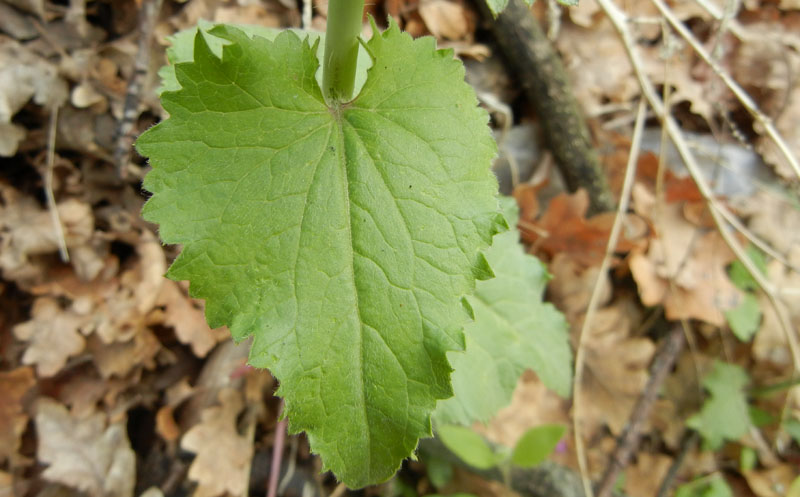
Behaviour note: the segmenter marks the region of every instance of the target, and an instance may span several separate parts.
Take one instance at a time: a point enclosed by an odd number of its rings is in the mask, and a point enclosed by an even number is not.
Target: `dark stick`
[[[674,365],[685,341],[684,332],[682,326],[675,326],[669,333],[665,341],[657,353],[652,365],[650,377],[632,412],[627,425],[618,439],[617,445],[610,459],[604,475],[597,487],[596,497],[610,497],[619,474],[629,463],[632,456],[638,448],[640,442],[642,425],[649,416],[661,386]]]
[[[686,456],[699,440],[699,434],[694,430],[687,430],[681,441],[680,450],[669,469],[660,486],[657,497],[666,497],[672,486],[679,470]]]
[[[476,0],[475,3],[483,18],[487,20],[508,64],[516,74],[525,92],[527,100],[532,104],[541,123],[545,139],[570,191],[585,187],[590,197],[589,214],[615,210],[615,202],[593,146],[589,131],[569,84],[562,62],[528,7],[520,0],[510,0],[505,10],[494,20],[484,0]]]
[[[275,437],[273,446],[272,457],[268,482],[267,497],[276,497],[279,480],[282,461],[286,437],[288,420],[286,416],[277,423],[275,430]],[[283,407],[283,402],[281,402],[281,412]]]
[[[124,179],[126,175],[126,170],[135,133],[134,124],[139,115],[138,108],[150,60],[150,43],[157,19],[160,12],[163,0],[151,0],[144,2],[141,8],[139,21],[141,30],[138,45],[138,51],[135,59],[134,72],[129,82],[126,93],[122,118],[118,125],[115,135],[114,160],[119,178]]]

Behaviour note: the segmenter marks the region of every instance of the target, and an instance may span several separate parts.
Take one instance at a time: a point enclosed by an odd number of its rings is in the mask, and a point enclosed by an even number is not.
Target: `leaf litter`
[[[36,495],[37,485],[52,483],[90,495],[138,495],[153,486],[179,486],[198,495],[240,495],[249,484],[248,468],[269,452],[276,408],[267,377],[240,373],[245,357],[227,338],[227,331],[207,328],[202,301],[191,300],[184,286],[160,278],[176,250],[157,243],[153,227],[137,218],[142,201],[136,182],[146,167],[137,159],[126,165],[134,180],[120,184],[111,167],[113,122],[121,117],[128,78],[135,72],[137,9],[115,11],[107,25],[96,25],[97,7],[87,3],[91,23],[76,9],[69,16],[44,2],[12,2],[13,13],[31,26],[47,20],[51,39],[34,30],[7,31],[0,38],[0,153],[8,162],[0,183],[0,294],[9,315],[0,319],[7,332],[0,340],[0,495]],[[784,428],[800,418],[800,397],[787,387],[763,397],[752,392],[792,378],[794,366],[786,336],[766,294],[754,289],[759,314],[753,339],[741,341],[731,332],[725,315],[746,297],[728,274],[734,257],[714,227],[694,185],[672,160],[664,164],[663,193],[657,191],[658,156],[645,153],[640,160],[633,204],[609,274],[597,275],[612,217],[585,218],[585,193],[560,193],[556,172],[543,185],[520,185],[515,193],[523,213],[519,228],[530,251],[544,260],[551,275],[547,296],[564,313],[573,332],[580,327],[596,277],[603,278],[601,308],[586,337],[588,371],[581,388],[592,406],[583,424],[592,474],[599,477],[645,383],[659,337],[651,325],[661,311],[668,321],[689,319],[695,347],[682,355],[644,431],[650,439],[625,473],[624,489],[631,496],[650,496],[678,454],[686,421],[702,418],[705,399],[732,400],[730,392],[708,388],[715,359],[746,371],[752,383],[736,394],[774,418],[725,443],[719,452],[691,449],[678,475],[678,485],[714,474],[741,495],[782,496],[798,475],[798,445]],[[657,84],[671,84],[672,104],[688,130],[715,133],[724,144],[750,143],[783,181],[741,197],[719,198],[795,268],[800,266],[800,216],[796,201],[796,182],[782,156],[689,49],[643,22],[636,24],[649,75]],[[798,87],[790,76],[798,70],[797,3],[745,4],[733,28],[714,39],[717,21],[696,2],[674,2],[675,12],[720,48],[720,64],[753,94],[798,156]],[[629,145],[625,128],[639,90],[621,44],[594,1],[582,0],[579,7],[566,10],[557,40],[582,107],[592,120],[610,177],[621,176]],[[157,27],[136,126],[142,131],[164,114],[152,92],[163,57],[163,38],[200,20],[256,21],[267,26],[298,25],[300,12],[276,1],[250,5],[190,0],[181,9],[166,9]],[[480,430],[490,439],[511,447],[529,427],[547,423],[570,424],[570,403],[548,390],[534,373],[528,371],[519,382],[511,404]],[[464,44],[464,54],[476,47],[475,12],[460,2],[379,1],[410,31]],[[66,264],[57,257],[58,242],[42,194],[48,112],[60,105],[54,191],[71,259]],[[800,328],[800,279],[796,270],[768,256],[765,270],[796,329]],[[508,490],[463,478],[467,483],[451,489],[500,496]],[[255,415],[255,436],[246,431],[247,404],[267,401],[270,415]],[[551,458],[577,470],[573,443],[568,438]],[[160,453],[174,458],[151,476],[142,473],[145,463]],[[170,471],[181,473],[177,447],[192,453],[177,483],[165,483]],[[739,467],[739,457],[746,447],[761,454],[754,468]],[[653,17],[656,12],[645,2],[632,14]],[[514,106],[515,120],[533,120],[528,110]],[[313,468],[313,458],[300,449],[297,462]],[[324,8],[315,13],[314,25],[324,25]],[[715,436],[696,421],[701,437]],[[218,471],[222,451],[229,471]]]

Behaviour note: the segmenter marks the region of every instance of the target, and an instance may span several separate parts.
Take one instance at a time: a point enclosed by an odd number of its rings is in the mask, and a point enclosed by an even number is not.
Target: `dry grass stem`
[[[48,209],[56,235],[56,239],[61,260],[66,263],[69,262],[69,255],[67,247],[62,223],[61,223],[53,191],[53,172],[55,161],[55,146],[57,131],[58,111],[58,107],[53,107],[50,114],[50,119],[48,133],[46,164],[44,179],[44,187]]]
[[[642,99],[639,106],[622,189],[621,196],[606,248],[605,254],[598,273],[579,334],[576,348],[575,371],[573,393],[573,427],[576,449],[584,490],[587,497],[593,497],[593,490],[589,473],[586,455],[580,428],[583,411],[583,405],[580,385],[582,381],[585,361],[585,352],[584,341],[594,317],[599,301],[601,284],[603,276],[608,271],[613,254],[619,240],[628,206],[636,172],[636,165],[638,160],[647,107]]]

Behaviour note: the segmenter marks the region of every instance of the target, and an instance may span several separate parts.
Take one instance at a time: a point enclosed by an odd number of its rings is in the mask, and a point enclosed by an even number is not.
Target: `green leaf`
[[[467,317],[460,300],[473,289],[475,274],[486,274],[481,253],[505,222],[497,211],[496,183],[488,167],[496,149],[487,126],[488,118],[465,81],[463,66],[447,51],[436,50],[432,37],[413,40],[393,24],[384,34],[377,33],[365,46],[375,60],[366,83],[355,101],[334,109],[327,108],[317,82],[317,48],[288,31],[271,41],[231,27],[217,26],[210,33],[227,41],[220,60],[200,33],[194,39],[193,61],[174,66],[181,89],[161,95],[170,118],[142,134],[136,147],[153,165],[143,185],[154,194],[143,210],[144,218],[159,224],[163,241],[185,245],[167,274],[172,280],[191,280],[191,295],[206,300],[206,318],[212,327],[227,325],[237,341],[254,334],[249,363],[269,369],[280,381],[291,432],[307,431],[312,450],[321,455],[324,465],[352,489],[388,479],[416,447],[418,438],[431,435],[430,414],[437,400],[452,396],[446,352],[463,348],[462,327]]]
[[[486,0],[486,3],[495,18],[504,10],[508,4],[508,0]],[[533,0],[525,0],[527,5],[531,5]]]
[[[222,57],[222,48],[229,43],[227,39],[213,35],[213,29],[217,24],[200,19],[197,26],[180,31],[167,38],[171,45],[166,50],[168,60],[170,64],[162,67],[158,73],[161,80],[161,85],[158,90],[159,95],[165,91],[178,91],[181,87],[176,76],[175,65],[179,63],[193,62],[194,58],[194,47],[197,34],[201,34],[212,52],[218,57]],[[251,38],[258,36],[272,41],[285,30],[265,26],[234,24],[232,26],[244,32]],[[302,39],[307,39],[309,44],[317,46],[317,58],[321,65],[324,50],[325,34],[318,31],[298,29],[288,29]],[[363,45],[359,50],[355,86],[356,94],[360,91],[366,80],[367,71],[373,62]],[[317,81],[321,86],[321,72],[319,69],[315,75]]]
[[[725,317],[731,329],[738,339],[743,342],[749,341],[759,329],[762,315],[758,302],[758,300],[754,294],[747,292],[737,307],[725,311]]]
[[[733,493],[722,476],[716,474],[711,477],[702,478],[681,486],[676,490],[675,497],[733,497]]]
[[[800,497],[800,475],[794,479],[789,488],[786,497]]]
[[[748,410],[751,422],[755,427],[759,428],[773,424],[776,420],[775,416],[766,411],[755,406],[749,405]]]
[[[425,462],[426,471],[431,484],[438,489],[442,488],[452,480],[453,474],[453,468],[451,463],[443,459],[433,456],[435,457],[427,457],[424,462]]]
[[[793,417],[791,417],[784,420],[782,424],[782,428],[794,439],[796,443],[800,444],[800,420]]]
[[[514,229],[495,236],[493,245],[484,253],[495,274],[495,279],[478,282],[474,295],[466,298],[474,314],[474,321],[465,327],[467,348],[465,353],[452,353],[448,356],[455,370],[452,377],[454,397],[439,403],[434,416],[437,423],[469,425],[476,421],[486,422],[500,409],[509,403],[520,375],[527,368],[533,369],[547,386],[563,396],[569,395],[572,379],[572,359],[567,324],[562,314],[551,305],[541,302],[545,286],[549,277],[543,264],[536,258],[525,253],[519,242],[519,232]],[[517,226],[518,210],[513,199],[504,199],[504,208],[509,226]]]
[[[758,458],[757,454],[755,450],[749,447],[743,446],[740,453],[740,463],[739,465],[740,471],[749,471],[755,469],[758,462]]]
[[[715,361],[712,371],[703,379],[703,385],[711,395],[705,402],[700,413],[693,416],[686,422],[688,426],[698,431],[703,437],[707,445],[712,449],[718,449],[725,440],[737,440],[747,432],[751,425],[747,400],[745,396],[745,388],[749,382],[749,378],[745,371],[736,365]]]
[[[734,285],[744,291],[753,291],[758,289],[758,284],[742,263],[738,259],[730,265],[728,272],[729,276]],[[766,275],[766,261],[764,253],[753,245],[746,246],[746,252],[748,256],[762,274]]]
[[[504,459],[502,455],[495,453],[485,440],[478,434],[469,428],[455,425],[437,425],[437,435],[448,449],[469,465],[479,469],[489,469],[497,465]]]
[[[550,425],[543,425],[535,427],[527,431],[517,442],[511,457],[513,463],[522,467],[532,467],[541,463],[552,453],[566,432],[566,427],[562,425],[554,424]]]

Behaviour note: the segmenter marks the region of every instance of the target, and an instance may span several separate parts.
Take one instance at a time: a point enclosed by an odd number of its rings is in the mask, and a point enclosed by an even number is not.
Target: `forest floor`
[[[539,0],[533,9],[561,55],[618,202],[632,150],[639,154],[622,235],[605,258],[615,212],[586,217],[589,200],[585,191],[568,193],[538,133],[542,117],[535,114],[473,5],[463,0],[380,0],[366,7],[379,20],[391,15],[413,36],[432,35],[466,62],[468,80],[491,115],[500,155],[495,167],[504,194],[513,194],[521,208],[520,232],[528,250],[545,262],[552,276],[546,295],[565,315],[584,370],[571,400],[547,390],[532,372],[522,376],[511,405],[478,430],[492,442],[511,447],[529,427],[555,422],[569,428],[551,460],[573,469],[598,482],[627,425],[642,421],[642,437],[616,484],[630,497],[654,497],[665,482],[688,496],[800,497],[800,391],[796,380],[800,366],[800,207],[797,172],[788,156],[800,157],[800,4],[796,0],[672,1],[668,10],[710,56],[714,68],[673,28],[655,1],[621,1],[639,67],[632,66],[622,41],[600,1],[584,0],[570,9]],[[162,277],[180,247],[161,245],[156,228],[139,217],[147,195],[140,184],[149,167],[131,148],[134,137],[166,116],[155,92],[169,36],[202,20],[281,27],[301,27],[303,3],[290,0],[84,1],[7,0],[0,3],[0,437],[0,497],[53,496],[265,495],[280,404],[269,372],[246,367],[247,345],[234,346],[226,329],[208,329],[201,302],[188,297],[187,284]],[[344,491],[321,467],[301,434],[287,437],[279,496],[327,496]],[[394,484],[362,491],[386,496],[467,493],[488,497],[514,495],[508,487],[459,471],[445,487],[435,488],[422,463],[408,463]],[[675,147],[660,147],[668,139],[656,113],[649,112],[641,145],[631,142],[642,86],[635,69],[651,84],[676,121],[677,140],[692,152],[698,167],[688,171]],[[648,384],[654,357],[675,332],[687,342],[657,390],[651,414],[639,420],[631,412]],[[750,95],[759,112],[751,113],[723,80],[730,77]],[[313,5],[310,27],[324,30],[326,2]],[[711,211],[727,213],[739,225],[718,225]],[[788,145],[785,155],[770,133],[772,124]],[[745,261],[730,248],[731,240],[746,251]],[[764,276],[752,278],[747,266]]]

